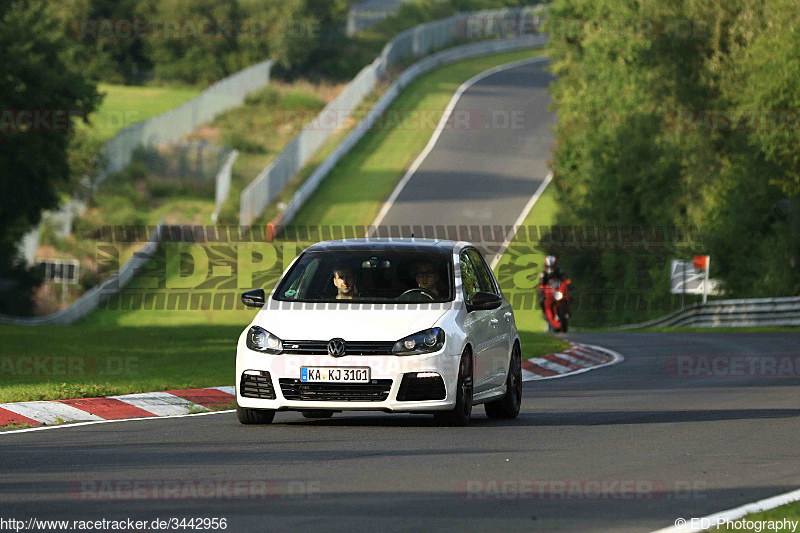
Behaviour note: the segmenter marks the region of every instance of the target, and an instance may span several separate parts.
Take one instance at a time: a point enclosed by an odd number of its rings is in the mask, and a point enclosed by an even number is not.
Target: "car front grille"
[[[443,400],[446,396],[446,392],[445,385],[441,376],[423,377],[416,377],[416,373],[405,374],[398,391],[397,401],[413,401],[436,400]]]
[[[373,380],[369,383],[303,383],[298,379],[280,378],[279,383],[282,394],[288,400],[313,401],[383,401],[387,399],[392,385],[392,379],[383,379]]]
[[[346,341],[346,348],[345,355],[392,355],[392,349],[395,343],[392,341]],[[283,343],[283,353],[307,355],[328,355],[328,341],[308,340],[285,340]]]
[[[239,389],[242,397],[264,399],[276,399],[274,388],[269,372],[263,371],[258,375],[242,374]]]

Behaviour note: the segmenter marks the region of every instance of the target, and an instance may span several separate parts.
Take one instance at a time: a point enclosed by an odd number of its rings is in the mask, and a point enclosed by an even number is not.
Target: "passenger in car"
[[[351,267],[344,265],[336,265],[333,270],[333,283],[337,290],[336,299],[352,299],[357,298],[359,294],[355,284],[355,277],[353,269]]]
[[[415,264],[412,268],[412,272],[416,280],[418,287],[429,291],[434,294],[437,298],[440,297],[440,293],[438,285],[440,278],[439,274],[435,266],[431,263],[424,262]]]

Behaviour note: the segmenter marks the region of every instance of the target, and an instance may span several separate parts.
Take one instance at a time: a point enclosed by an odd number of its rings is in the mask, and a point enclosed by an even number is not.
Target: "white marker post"
[[[702,303],[705,304],[707,303],[708,288],[709,281],[710,259],[710,255],[699,255],[694,257],[694,263],[695,271],[700,270],[704,270],[703,282],[702,299]]]

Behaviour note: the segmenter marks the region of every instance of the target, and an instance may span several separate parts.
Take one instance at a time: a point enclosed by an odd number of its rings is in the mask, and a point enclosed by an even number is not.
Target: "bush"
[[[325,106],[325,102],[316,95],[302,90],[293,90],[283,95],[278,104],[281,109],[288,110],[322,110]]]
[[[665,272],[671,258],[690,258],[695,252],[712,255],[711,278],[718,279],[729,297],[782,296],[800,291],[797,236],[789,214],[776,210],[782,200],[800,195],[797,148],[800,143],[796,128],[772,128],[746,121],[762,111],[797,108],[800,70],[796,61],[782,58],[796,57],[800,42],[790,28],[796,27],[800,16],[790,0],[767,0],[758,6],[743,1],[711,5],[686,1],[668,4],[633,3],[625,1],[557,0],[550,5],[548,16],[554,19],[583,20],[649,20],[671,32],[675,20],[691,20],[703,38],[680,38],[656,31],[605,38],[598,33],[559,35],[555,31],[548,45],[555,80],[550,89],[558,113],[553,168],[559,203],[558,224],[581,228],[602,226],[627,228],[698,227],[701,240],[675,250],[667,243],[657,249],[642,247],[635,251],[623,241],[610,253],[573,248],[561,258],[579,288],[589,287],[606,298],[625,293],[649,299],[645,310],[604,306],[590,317],[594,325],[621,322],[637,322],[666,310],[656,302],[669,296]],[[723,122],[701,110],[718,110]]]
[[[257,154],[266,153],[266,149],[258,143],[249,139],[246,135],[238,132],[227,132],[223,137],[223,143],[228,146],[241,152]]]
[[[7,271],[0,276],[0,314],[15,316],[30,316],[34,313],[33,291],[43,282],[44,271],[41,264],[29,269],[22,267]]]
[[[82,291],[86,291],[94,287],[100,283],[100,278],[98,274],[94,270],[83,268],[82,271],[79,282],[79,286],[81,287]]]
[[[276,105],[280,98],[280,92],[273,86],[269,86],[261,90],[248,94],[245,99],[245,104],[250,106],[265,105]]]

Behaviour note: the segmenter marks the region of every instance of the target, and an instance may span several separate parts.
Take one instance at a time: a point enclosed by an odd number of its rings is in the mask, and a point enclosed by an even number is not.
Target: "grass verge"
[[[0,426],[0,431],[6,431],[24,429],[28,429],[33,428],[38,426],[26,423],[11,423]]]
[[[84,128],[91,137],[101,142],[107,142],[122,129],[175,108],[199,94],[202,89],[190,87],[173,87],[129,86],[103,83],[99,83],[98,91],[105,95],[100,107],[96,112],[90,115],[91,125],[77,127]]]
[[[48,327],[0,326],[0,403],[92,397],[178,389],[231,385],[234,379],[234,357],[237,339],[245,325],[232,326],[180,326],[134,327],[72,326],[53,328]],[[521,331],[525,357],[532,357],[560,351],[564,344],[562,340],[540,333]],[[230,408],[226,404],[218,409]]]
[[[43,327],[1,326],[0,333],[2,344],[0,362],[0,403],[102,396],[173,389],[209,387],[232,384],[234,377],[234,357],[237,339],[244,326],[164,327],[112,328],[92,326]]]
[[[743,523],[747,525],[752,522],[752,527],[744,527],[742,528],[734,527],[730,524],[715,530],[717,531],[760,532],[764,531],[787,532],[795,533],[791,524],[783,528],[784,520],[791,522],[796,522],[800,521],[800,502],[795,502],[762,512],[749,514],[740,519],[733,521],[735,523]],[[767,527],[765,523],[773,522],[773,526]]]

